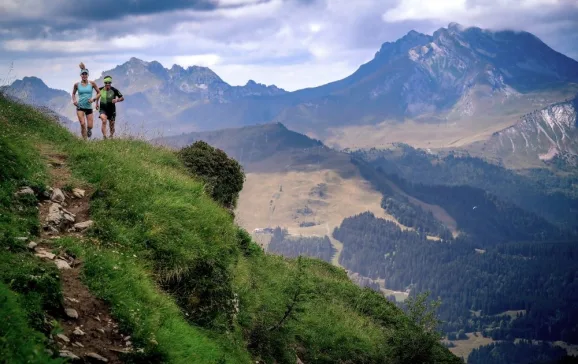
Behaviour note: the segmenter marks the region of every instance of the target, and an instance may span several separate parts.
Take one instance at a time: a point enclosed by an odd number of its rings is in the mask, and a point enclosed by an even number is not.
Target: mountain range
[[[578,62],[556,51],[528,32],[494,31],[451,23],[429,35],[411,31],[397,41],[384,43],[374,57],[346,78],[321,86],[288,92],[273,85],[268,86],[251,80],[243,86],[230,86],[209,68],[194,66],[186,68],[174,64],[169,70],[156,61],[147,62],[133,57],[125,63],[103,73],[95,82],[102,84],[103,75],[112,75],[115,84],[126,96],[126,101],[118,106],[118,129],[141,134],[148,138],[275,122],[279,122],[293,130],[323,141],[328,146],[339,148],[379,148],[399,141],[421,148],[469,148],[497,157],[506,153],[493,146],[492,138],[513,126],[526,116],[555,104],[574,98],[578,92]],[[74,110],[64,92],[50,89],[37,78],[27,77],[13,83],[10,89],[13,94],[39,102],[74,120]],[[547,137],[539,150],[550,148]],[[484,149],[477,147],[486,142],[491,144]],[[532,152],[524,159],[533,158],[538,154]]]

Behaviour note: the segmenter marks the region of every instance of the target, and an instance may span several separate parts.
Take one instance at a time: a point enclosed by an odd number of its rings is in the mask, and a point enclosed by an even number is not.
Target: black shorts
[[[88,109],[78,108],[77,106],[77,111],[81,111],[85,113],[85,115],[91,115],[93,111],[92,108]]]
[[[105,109],[101,109],[100,111],[100,115],[106,115],[108,120],[115,121],[116,113],[116,111],[109,110]]]

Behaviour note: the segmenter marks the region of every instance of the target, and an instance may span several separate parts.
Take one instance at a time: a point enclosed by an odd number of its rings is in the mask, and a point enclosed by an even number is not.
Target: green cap
[[[109,76],[108,76],[104,78],[104,82],[112,82],[112,78]]]

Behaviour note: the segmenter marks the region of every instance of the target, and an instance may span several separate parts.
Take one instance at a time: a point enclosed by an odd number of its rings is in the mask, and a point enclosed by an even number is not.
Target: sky
[[[169,69],[174,63],[184,67],[196,65],[209,67],[230,85],[243,85],[250,79],[267,85],[274,84],[289,91],[323,84],[346,77],[372,58],[384,42],[397,40],[411,30],[429,34],[451,22],[495,30],[507,29],[522,30],[533,33],[554,49],[578,60],[578,0],[251,0],[1,0],[0,5],[0,85],[28,76],[41,77],[50,87],[68,90],[79,80],[79,61],[84,62],[89,70],[91,79],[96,79],[105,71],[136,57],[146,61],[156,60]]]

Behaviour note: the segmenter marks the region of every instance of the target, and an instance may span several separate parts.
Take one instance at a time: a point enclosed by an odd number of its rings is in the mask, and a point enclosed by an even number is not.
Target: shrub
[[[245,175],[242,167],[236,160],[229,158],[225,152],[219,149],[213,147],[203,141],[198,141],[179,150],[177,154],[189,171],[200,178],[206,183],[207,191],[215,201],[230,209],[235,209],[239,194],[243,186]]]

